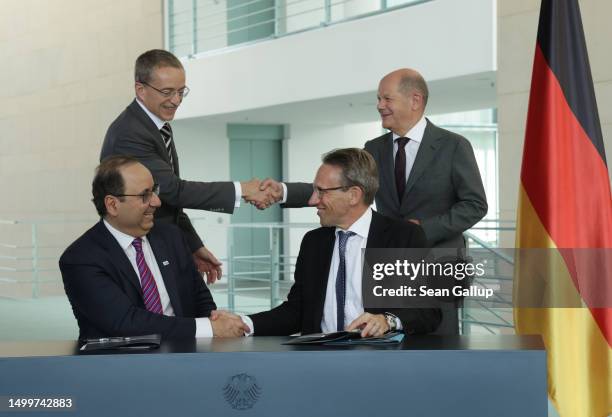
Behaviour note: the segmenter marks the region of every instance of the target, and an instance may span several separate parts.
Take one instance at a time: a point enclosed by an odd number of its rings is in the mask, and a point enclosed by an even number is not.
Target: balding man
[[[488,208],[484,189],[472,147],[468,140],[457,134],[438,127],[425,118],[424,114],[429,94],[427,85],[421,74],[412,69],[399,69],[388,74],[379,82],[377,107],[384,128],[389,129],[388,133],[366,142],[365,149],[374,157],[379,169],[380,187],[375,197],[377,210],[383,215],[420,224],[425,232],[428,243],[431,247],[466,248],[463,233],[485,216]],[[306,207],[313,185],[301,183],[286,183],[285,207]],[[439,329],[440,333],[458,333],[457,317],[447,313]],[[267,181],[263,184],[273,187],[279,195],[284,193],[283,184]]]

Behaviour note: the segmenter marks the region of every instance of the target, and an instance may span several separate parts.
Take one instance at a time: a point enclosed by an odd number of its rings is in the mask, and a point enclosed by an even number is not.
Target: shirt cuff
[[[281,182],[281,183],[283,190],[283,197],[279,203],[282,204],[286,203],[287,199],[287,187],[285,183],[283,182]]]
[[[196,324],[196,332],[195,337],[197,338],[214,337],[211,323],[209,318],[195,318]]]
[[[236,208],[240,207],[241,203],[242,193],[242,189],[241,185],[239,181],[234,181],[236,182],[233,182],[235,189],[235,202],[234,207]]]
[[[250,332],[244,335],[248,337],[251,336],[254,334],[254,327],[252,319],[248,316],[244,315],[240,315],[241,318],[244,323],[250,328]]]

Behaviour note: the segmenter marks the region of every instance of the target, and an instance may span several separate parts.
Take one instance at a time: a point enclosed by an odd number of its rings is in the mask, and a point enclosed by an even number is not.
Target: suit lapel
[[[369,230],[368,235],[368,239],[366,244],[366,248],[382,248],[386,247],[385,236],[387,236],[387,229],[388,225],[384,221],[384,217],[375,211],[372,211],[372,219]]]
[[[175,316],[183,316],[183,311],[177,284],[177,278],[175,273],[175,269],[170,263],[171,258],[165,242],[156,232],[153,228],[147,236],[163,279],[164,284],[174,311]],[[177,262],[174,258],[171,262]]]
[[[173,165],[174,171],[177,176],[179,176],[179,162],[177,153],[175,143],[174,133],[173,132],[171,146],[171,150],[173,161]]]
[[[438,139],[437,128],[427,119],[427,125],[423,137],[422,142],[419,147],[416,158],[410,173],[406,186],[403,200],[417,181],[423,174],[434,158],[439,146],[437,139]]]
[[[382,145],[383,149],[380,150],[381,160],[382,164],[379,168],[380,182],[382,184],[391,184],[390,190],[397,208],[400,204],[400,203],[395,186],[395,174],[394,170],[395,165],[393,153],[393,135],[391,131],[385,135]]]
[[[125,280],[129,282],[140,295],[142,302],[142,289],[139,278],[124,251],[117,241],[106,227],[102,220],[96,224],[93,238],[104,248],[108,251],[111,261],[120,271]]]
[[[170,159],[163,140],[161,133],[151,118],[147,115],[139,104],[135,99],[128,107],[153,139],[155,145],[159,156],[170,165]],[[174,136],[171,150],[175,165],[175,170],[178,176],[177,154],[174,145]]]
[[[315,286],[315,302],[319,304],[313,307],[314,315],[314,329],[320,329],[322,319],[330,269],[332,260],[335,241],[335,227],[329,227],[318,248],[318,258],[317,256],[318,267],[313,268],[315,272],[316,276],[312,277],[304,277],[307,279],[312,279]]]

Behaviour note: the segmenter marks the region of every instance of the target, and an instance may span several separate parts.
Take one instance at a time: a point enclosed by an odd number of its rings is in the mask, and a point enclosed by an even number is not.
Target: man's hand
[[[351,322],[347,328],[348,332],[357,329],[362,329],[361,334],[362,337],[367,337],[371,336],[378,337],[389,331],[389,327],[385,317],[383,314],[371,314],[366,312]]]
[[[214,337],[241,337],[245,335],[245,333],[250,333],[250,329],[242,320],[239,316],[227,311],[219,310],[213,310],[211,313],[210,320],[212,327]]]
[[[197,250],[193,254],[193,258],[197,268],[200,273],[206,274],[207,280],[207,284],[212,284],[216,281],[222,277],[222,264],[207,248],[203,246]]]
[[[267,191],[270,198],[274,203],[281,201],[283,198],[284,191],[281,182],[276,181],[270,178],[266,178],[266,179],[262,181],[260,187],[260,191]]]
[[[268,178],[262,182],[256,179],[254,179],[242,185],[243,189],[243,198],[247,201],[261,210],[268,208],[273,204],[281,200],[283,196],[283,189],[281,184],[269,178]]]
[[[408,219],[408,221],[415,224],[420,225],[420,221],[416,219]]]

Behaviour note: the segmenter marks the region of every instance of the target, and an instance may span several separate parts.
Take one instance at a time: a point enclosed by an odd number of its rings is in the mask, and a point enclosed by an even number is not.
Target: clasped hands
[[[251,332],[250,328],[242,321],[241,317],[228,311],[220,310],[213,310],[209,318],[212,326],[214,337],[241,337]]]
[[[283,199],[283,187],[281,183],[269,178],[262,181],[256,178],[254,178],[246,182],[241,182],[242,192],[242,196],[244,200],[261,210],[265,209]]]
[[[210,315],[210,319],[213,330],[214,337],[241,337],[247,334],[251,333],[251,329],[243,322],[241,317],[228,311],[218,310],[213,310]],[[372,336],[377,337],[384,335],[390,329],[383,314],[373,314],[365,312],[353,321],[347,326],[346,330],[350,331],[360,329],[362,337],[368,337]]]

